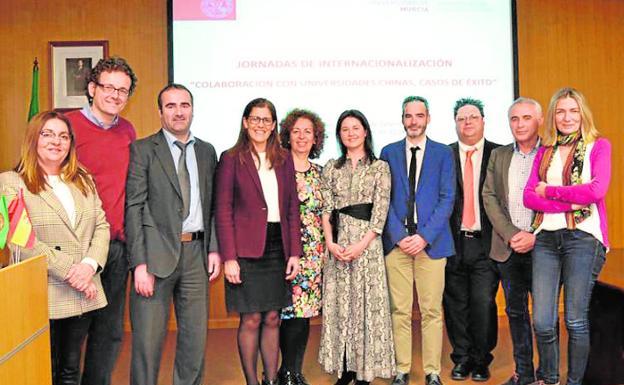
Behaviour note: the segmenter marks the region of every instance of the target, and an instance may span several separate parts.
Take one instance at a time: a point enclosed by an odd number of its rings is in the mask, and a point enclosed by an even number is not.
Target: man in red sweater
[[[89,104],[80,110],[69,112],[67,115],[73,127],[78,158],[93,176],[111,231],[109,250],[106,266],[98,266],[92,273],[102,269],[101,278],[108,303],[106,307],[94,312],[92,318],[88,336],[82,385],[110,385],[112,372],[118,356],[123,335],[123,318],[128,272],[128,262],[124,231],[125,184],[128,169],[130,144],[137,138],[133,124],[118,115],[126,105],[136,86],[137,78],[129,65],[123,58],[112,57],[100,60],[91,71],[86,91]]]

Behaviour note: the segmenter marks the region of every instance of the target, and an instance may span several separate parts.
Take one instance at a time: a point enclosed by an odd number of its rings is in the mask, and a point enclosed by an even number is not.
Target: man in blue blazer
[[[380,158],[388,162],[391,170],[392,184],[390,207],[383,235],[383,241],[389,285],[397,368],[397,373],[392,385],[404,385],[408,383],[411,368],[412,346],[411,326],[412,322],[413,288],[415,282],[421,316],[423,370],[426,376],[426,385],[440,385],[441,359],[443,332],[443,315],[442,302],[444,286],[446,258],[455,253],[449,221],[455,198],[455,170],[451,148],[447,146],[428,139],[425,134],[430,118],[427,99],[419,96],[409,96],[403,101],[402,120],[406,135],[406,139],[384,146]]]

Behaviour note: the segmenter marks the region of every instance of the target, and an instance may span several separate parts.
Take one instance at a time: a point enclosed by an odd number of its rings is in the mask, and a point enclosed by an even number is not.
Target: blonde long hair
[[[581,115],[581,126],[580,128],[582,137],[585,143],[592,143],[601,135],[595,126],[592,113],[583,94],[575,88],[568,87],[564,87],[555,92],[550,101],[548,110],[543,138],[543,145],[548,146],[552,146],[556,143],[557,137],[557,129],[555,119],[557,104],[559,100],[566,98],[571,98],[575,100],[579,107]]]
[[[60,112],[53,110],[42,112],[32,118],[27,127],[24,140],[21,147],[21,155],[20,160],[15,170],[21,177],[29,191],[33,194],[37,194],[44,190],[49,186],[46,180],[46,173],[40,165],[38,159],[37,147],[41,131],[47,122],[53,119],[58,119],[65,123],[68,128],[70,136],[70,147],[67,156],[62,162],[60,173],[63,180],[76,186],[85,197],[90,193],[95,193],[95,185],[86,169],[79,164],[77,157],[75,146],[75,141],[72,128],[69,120]]]

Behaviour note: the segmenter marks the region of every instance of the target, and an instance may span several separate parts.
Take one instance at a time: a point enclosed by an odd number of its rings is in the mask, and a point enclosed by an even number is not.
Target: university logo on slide
[[[209,19],[222,20],[235,20],[235,0],[201,0],[201,10]]]
[[[236,0],[175,0],[174,5],[173,16],[174,20],[236,20]]]

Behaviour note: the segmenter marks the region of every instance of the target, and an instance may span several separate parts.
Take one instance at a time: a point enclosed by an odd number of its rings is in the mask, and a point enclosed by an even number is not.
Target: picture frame
[[[101,59],[108,57],[108,41],[103,40],[95,41],[49,41],[50,91],[50,102],[52,108],[64,111],[81,108],[87,103],[86,88],[91,68]]]

